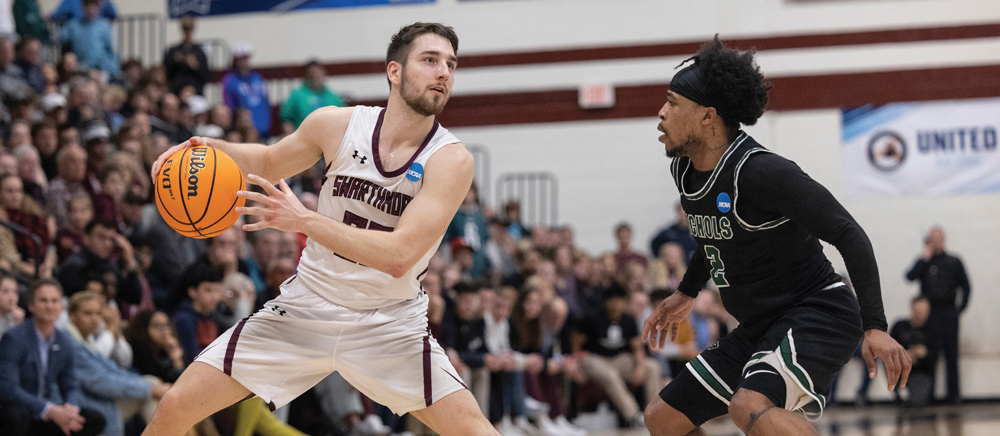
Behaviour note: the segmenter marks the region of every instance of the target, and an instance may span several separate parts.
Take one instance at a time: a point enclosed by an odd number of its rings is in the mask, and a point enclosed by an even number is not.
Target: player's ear
[[[394,84],[398,85],[401,81],[402,69],[402,65],[398,62],[394,61],[390,61],[386,67],[387,76],[390,84]]]
[[[702,120],[703,125],[707,125],[713,122],[718,116],[715,107],[705,107],[704,112]]]

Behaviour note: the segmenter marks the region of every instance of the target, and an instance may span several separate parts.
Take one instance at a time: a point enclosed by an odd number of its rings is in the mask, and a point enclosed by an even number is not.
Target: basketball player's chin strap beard
[[[681,157],[683,156],[690,157],[690,152],[698,147],[703,147],[706,145],[706,141],[697,137],[694,134],[690,134],[685,140],[676,147],[666,152],[668,157]]]
[[[745,435],[750,436],[753,427],[760,417],[761,417],[767,412],[772,409],[776,407],[776,406],[771,405],[758,412],[751,412],[749,421],[745,430]]]

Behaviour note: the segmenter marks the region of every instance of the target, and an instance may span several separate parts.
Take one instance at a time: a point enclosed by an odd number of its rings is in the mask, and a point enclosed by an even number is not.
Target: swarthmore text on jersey
[[[384,212],[394,216],[400,216],[412,199],[412,196],[397,192],[391,191],[371,181],[349,176],[338,175],[334,179],[332,187],[332,196],[337,197],[343,197],[355,200],[363,201]]]
[[[722,217],[687,214],[690,232],[696,237],[719,240],[724,239],[731,239],[733,235],[729,218],[724,216]]]

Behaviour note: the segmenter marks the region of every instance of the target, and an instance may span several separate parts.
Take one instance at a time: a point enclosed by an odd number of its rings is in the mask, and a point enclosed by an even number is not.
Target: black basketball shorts
[[[767,326],[740,326],[685,365],[685,369],[659,393],[665,403],[687,416],[696,427],[715,417],[727,414],[731,398],[737,389],[747,389],[763,394],[777,406],[790,410],[801,410],[811,419],[818,419],[826,404],[830,385],[834,377],[853,355],[863,334],[859,307],[855,296],[842,283],[819,291],[789,309]],[[762,330],[761,334],[749,333]]]

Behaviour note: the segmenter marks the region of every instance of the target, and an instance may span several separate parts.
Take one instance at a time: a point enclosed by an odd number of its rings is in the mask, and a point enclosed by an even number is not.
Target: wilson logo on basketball
[[[207,154],[207,148],[194,148],[191,152],[192,157],[189,161],[188,191],[187,196],[189,198],[198,196],[198,173],[206,166],[205,161],[205,157]]]

